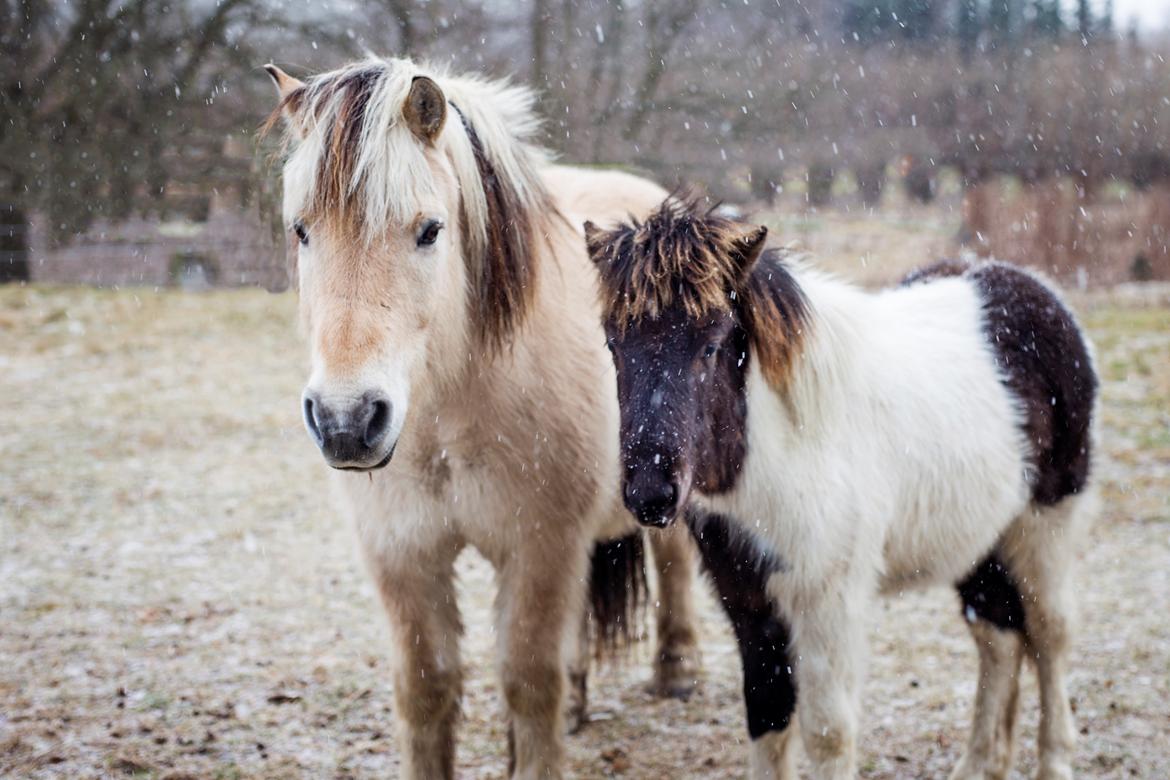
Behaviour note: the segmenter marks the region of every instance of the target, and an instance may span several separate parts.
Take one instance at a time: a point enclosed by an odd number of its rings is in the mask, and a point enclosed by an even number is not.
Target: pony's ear
[[[583,226],[587,249],[591,260],[598,263],[601,258],[601,250],[604,239],[604,231],[593,222],[588,220],[584,222]]]
[[[436,82],[425,76],[415,76],[403,109],[407,125],[416,136],[426,144],[433,144],[443,128],[447,116],[446,97]]]
[[[271,63],[264,65],[265,70],[273,80],[278,91],[279,97],[282,102],[294,91],[305,86],[303,82],[291,76],[275,65]]]
[[[750,274],[758,260],[765,246],[768,231],[765,226],[755,226],[749,228],[733,240],[735,246],[733,260],[740,280],[746,279]]]

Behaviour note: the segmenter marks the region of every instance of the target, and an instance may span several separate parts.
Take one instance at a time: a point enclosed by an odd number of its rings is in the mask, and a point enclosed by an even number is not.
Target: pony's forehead
[[[402,111],[414,77],[419,73],[414,63],[398,60],[369,60],[311,78],[296,103],[300,132],[285,163],[283,212],[286,223],[299,218],[342,223],[348,228],[358,228],[369,238],[397,225],[409,224],[422,211],[432,210],[443,203],[443,177],[437,177],[426,151],[406,123]]]
[[[732,310],[735,291],[741,280],[734,259],[734,240],[743,234],[744,226],[713,216],[693,201],[681,201],[672,198],[644,220],[622,225],[601,235],[590,247],[601,277],[602,305],[608,320],[620,330],[648,319],[655,320],[674,308],[681,308],[692,322],[709,322]]]

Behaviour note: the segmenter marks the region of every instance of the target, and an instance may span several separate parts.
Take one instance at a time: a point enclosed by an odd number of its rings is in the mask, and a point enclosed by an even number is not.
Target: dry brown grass
[[[50,778],[126,777],[189,778],[386,777],[398,767],[383,618],[353,550],[351,531],[334,515],[322,490],[325,468],[300,427],[297,401],[303,376],[291,297],[244,291],[203,295],[78,289],[0,289],[0,444],[6,457],[0,469],[0,776]],[[1071,684],[1082,735],[1077,757],[1081,777],[1170,777],[1163,737],[1170,729],[1170,434],[1170,310],[1109,307],[1089,314],[1105,380],[1106,512],[1085,555],[1082,585],[1083,630],[1076,639]],[[572,770],[577,777],[741,777],[746,756],[737,653],[724,620],[704,587],[702,597],[706,680],[690,703],[653,700],[639,685],[649,675],[645,657],[603,669],[592,679],[592,725],[568,742]],[[863,775],[868,778],[942,778],[959,755],[974,690],[974,654],[951,593],[936,591],[886,603],[874,620],[872,670],[865,691]],[[461,561],[468,675],[459,763],[461,777],[501,777],[506,766],[499,698],[491,662],[491,571],[470,554]],[[881,224],[853,237],[826,218],[815,233],[847,267],[868,252],[918,258],[935,233],[919,226],[901,234]],[[1021,772],[1035,769],[1036,693],[1031,675],[1025,680]]]

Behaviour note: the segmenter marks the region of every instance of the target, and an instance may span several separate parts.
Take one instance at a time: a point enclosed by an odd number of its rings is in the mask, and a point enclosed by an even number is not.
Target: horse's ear
[[[735,249],[733,261],[736,265],[738,275],[741,280],[746,279],[753,269],[765,246],[768,231],[765,226],[755,226],[749,228],[733,240]]]
[[[599,262],[602,256],[600,251],[604,240],[604,231],[593,222],[588,220],[584,222],[583,226],[587,249],[590,257],[594,262]]]
[[[407,125],[419,139],[428,144],[433,144],[443,128],[447,114],[445,95],[435,81],[425,76],[415,76],[403,109]]]
[[[278,91],[279,97],[283,101],[293,92],[305,86],[303,82],[291,76],[275,65],[270,63],[263,66],[273,80]]]
[[[263,134],[270,132],[283,117],[287,124],[300,138],[305,136],[304,120],[298,118],[298,114],[303,105],[306,85],[301,81],[289,75],[272,63],[263,66],[276,86],[280,101],[260,129]]]

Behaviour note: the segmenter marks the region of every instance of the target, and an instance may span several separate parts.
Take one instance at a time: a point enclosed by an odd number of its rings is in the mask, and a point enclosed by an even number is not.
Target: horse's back
[[[581,229],[583,220],[591,220],[603,227],[631,217],[642,218],[657,206],[669,195],[664,189],[652,181],[621,170],[586,168],[552,164],[543,169],[541,175],[561,210],[577,230]]]

